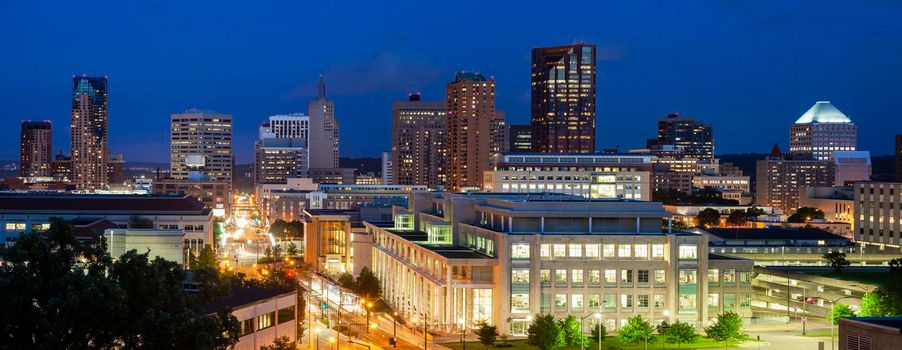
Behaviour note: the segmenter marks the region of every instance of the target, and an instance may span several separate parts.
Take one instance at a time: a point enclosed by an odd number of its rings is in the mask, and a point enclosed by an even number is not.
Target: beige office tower
[[[108,147],[108,116],[107,101],[108,81],[106,77],[93,77],[82,76],[73,78],[73,86],[71,124],[71,153],[72,179],[77,189],[90,191],[107,188],[108,184],[108,174],[107,163],[109,154]]]
[[[834,153],[840,151],[856,151],[857,139],[857,127],[848,117],[828,101],[818,101],[793,124],[790,130],[790,155],[792,159],[805,159],[828,160],[834,158]]]
[[[448,115],[447,154],[447,173],[446,190],[457,191],[473,189],[481,187],[483,182],[483,172],[490,169],[489,165],[493,147],[492,133],[492,125],[495,121],[495,83],[493,79],[488,79],[481,74],[461,72],[456,74],[455,80],[447,85],[446,94],[446,102]]]
[[[445,101],[420,101],[420,94],[411,94],[407,101],[394,102],[392,108],[392,150],[391,155],[392,175],[391,184],[404,185],[423,185],[433,189],[441,188],[445,183],[445,159],[446,151],[445,142],[447,117]]]
[[[308,103],[308,114],[310,122],[310,136],[308,144],[309,148],[309,168],[339,168],[339,127],[338,122],[334,115],[334,102],[326,98],[324,78],[321,75],[317,87],[317,98]]]
[[[231,184],[234,161],[232,150],[232,119],[231,115],[193,109],[185,112],[171,115],[171,178],[179,180],[200,180],[225,181]]]

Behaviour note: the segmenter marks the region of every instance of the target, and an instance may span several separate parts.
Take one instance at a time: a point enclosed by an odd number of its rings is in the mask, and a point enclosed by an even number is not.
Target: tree
[[[531,345],[541,350],[554,350],[562,348],[566,346],[564,336],[558,324],[554,319],[552,315],[542,315],[540,314],[535,316],[532,322],[527,329],[527,344]]]
[[[280,245],[274,245],[272,248],[272,256],[273,260],[279,260],[281,257],[283,250]]]
[[[729,311],[718,315],[715,323],[705,328],[705,330],[707,337],[719,341],[723,341],[725,344],[725,348],[728,346],[729,342],[742,342],[748,338],[746,334],[742,331],[742,321],[737,313]]]
[[[824,219],[824,212],[816,208],[808,207],[800,207],[795,213],[788,217],[787,222],[794,223],[804,223],[816,219]]]
[[[354,282],[356,294],[367,299],[375,299],[380,297],[382,290],[380,281],[368,267],[364,266]]]
[[[883,317],[888,315],[887,308],[883,299],[883,298],[878,291],[873,291],[868,293],[867,293],[862,297],[861,304],[861,309],[858,316],[865,317]]]
[[[138,215],[134,215],[129,218],[128,228],[133,229],[150,229],[154,228],[154,224],[152,220]]]
[[[748,222],[748,218],[745,211],[734,210],[730,213],[726,221],[727,225],[734,227],[739,227],[744,226]]]
[[[215,269],[219,268],[219,264],[215,253],[210,245],[206,245],[196,254],[191,254],[189,257],[189,268],[193,270],[203,268],[210,268]]]
[[[617,337],[621,342],[629,344],[637,344],[644,341],[652,341],[655,339],[654,332],[654,327],[651,326],[649,322],[645,320],[639,315],[628,318],[626,325],[617,330]]]
[[[347,272],[344,272],[338,276],[337,282],[340,286],[353,291],[356,291],[356,286],[355,281],[353,275]]]
[[[662,323],[662,327],[659,328],[659,331],[664,337],[665,342],[671,344],[677,344],[679,349],[683,343],[691,343],[697,340],[699,336],[694,327],[686,322],[676,321],[675,323],[667,324],[666,322]]]
[[[758,207],[753,205],[746,209],[746,213],[745,213],[747,218],[753,218],[765,214],[764,210]]]
[[[224,221],[222,218],[216,217],[213,222],[213,242],[220,242],[222,236],[224,232]]]
[[[147,253],[140,254],[133,250],[124,254],[114,262],[106,251],[105,241],[97,236],[94,244],[84,244],[77,240],[69,223],[59,218],[52,218],[50,228],[45,234],[28,233],[21,235],[13,246],[0,251],[0,259],[5,262],[0,268],[0,301],[4,306],[0,311],[0,326],[4,335],[0,349],[49,348],[117,348],[140,349],[189,348],[226,349],[237,343],[239,328],[237,319],[225,311],[209,314],[203,311],[204,298],[181,289],[186,275],[179,263],[158,258],[150,260]]]
[[[277,219],[271,224],[269,228],[269,232],[273,237],[278,238],[282,238],[286,236],[286,231],[287,223],[281,219]]]
[[[485,345],[487,350],[488,346],[494,344],[494,343],[498,336],[497,327],[490,325],[483,321],[479,323],[477,330],[478,339],[481,344]]]
[[[259,350],[295,350],[296,348],[294,343],[288,336],[282,336],[275,339],[272,344],[262,346]]]
[[[834,304],[831,313],[831,320],[834,325],[839,325],[839,318],[843,318],[856,317],[854,312],[849,305],[843,304]]]
[[[603,323],[598,322],[591,330],[591,340],[597,342],[604,342],[607,332],[606,328]]]
[[[289,256],[293,257],[297,257],[299,255],[299,251],[297,246],[294,242],[290,242],[287,246],[286,254]]]
[[[698,226],[705,228],[714,226],[715,227],[719,226],[720,222],[720,214],[717,210],[710,208],[705,208],[696,215],[696,218]]]
[[[883,281],[876,291],[880,296],[885,316],[898,316],[902,315],[902,258],[897,258],[889,261],[890,272],[889,277],[883,280]]]
[[[580,322],[575,316],[569,315],[566,318],[558,321],[565,340],[566,345],[571,346],[578,346],[586,342],[585,336],[582,333]]]
[[[850,265],[850,262],[846,258],[846,253],[837,251],[831,251],[833,252],[824,253],[823,257],[829,264],[834,270],[836,274],[842,273],[843,268]]]

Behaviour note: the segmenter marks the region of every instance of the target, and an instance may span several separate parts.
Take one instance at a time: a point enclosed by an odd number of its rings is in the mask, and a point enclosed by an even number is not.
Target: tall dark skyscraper
[[[48,121],[23,121],[21,125],[20,152],[20,176],[25,177],[48,177],[52,174],[50,165],[52,158],[52,140],[51,123]]]
[[[447,114],[445,101],[420,101],[420,94],[411,94],[407,101],[394,102],[392,106],[392,176],[391,183],[399,185],[424,185],[434,189],[444,186],[445,180],[445,165],[446,147],[445,140],[447,129]]]
[[[713,128],[710,126],[691,118],[683,117],[676,113],[672,113],[658,120],[657,142],[657,146],[672,145],[684,156],[701,159],[710,159],[714,158]]]
[[[596,111],[596,46],[592,44],[578,44],[564,46],[537,48],[532,49],[531,108],[533,132],[533,150],[538,152],[553,153],[591,153],[595,151]]]
[[[531,125],[513,124],[509,124],[507,127],[508,136],[507,138],[509,143],[508,150],[510,152],[531,152],[533,148],[533,139],[532,137],[533,133]]]
[[[79,77],[73,77],[72,111],[71,120],[71,153],[72,179],[77,189],[94,190],[102,189],[108,186],[108,173],[107,164],[109,155],[108,144],[108,110],[107,105],[108,81],[106,77],[89,77],[84,75]]]

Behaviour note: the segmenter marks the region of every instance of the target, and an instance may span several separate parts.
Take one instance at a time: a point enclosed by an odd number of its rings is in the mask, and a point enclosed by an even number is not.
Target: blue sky
[[[429,100],[442,98],[445,85],[457,70],[477,71],[496,77],[498,108],[506,111],[510,123],[526,123],[529,119],[529,49],[581,41],[599,44],[598,111],[598,147],[639,147],[655,133],[655,119],[674,111],[714,124],[717,153],[767,152],[773,143],[787,144],[789,125],[817,100],[830,100],[859,125],[859,148],[879,155],[892,153],[893,134],[902,133],[902,88],[902,3],[889,1],[643,1],[639,2],[423,1],[303,1],[42,2],[13,0],[0,2],[0,64],[7,69],[0,79],[0,131],[0,159],[18,159],[18,122],[27,119],[54,121],[54,149],[67,152],[72,74],[109,75],[110,148],[134,161],[168,161],[168,115],[191,107],[233,114],[236,128],[234,147],[240,163],[250,162],[257,124],[273,113],[306,112],[306,101],[313,96],[316,77],[323,72],[341,124],[342,156],[375,156],[390,147],[390,102],[406,98],[408,91],[419,91]]]

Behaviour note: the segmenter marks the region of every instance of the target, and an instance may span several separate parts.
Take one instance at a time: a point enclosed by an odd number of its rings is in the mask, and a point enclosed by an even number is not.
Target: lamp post
[[[330,337],[329,339],[329,343],[335,344],[335,349],[338,350],[338,345],[337,341],[335,337]]]
[[[662,315],[664,316],[666,322],[669,324],[670,311],[666,309],[662,311]],[[662,350],[664,349],[664,341],[662,341]],[[669,328],[669,327],[670,326],[666,327]]]
[[[831,301],[831,310],[829,316],[829,322],[831,326],[831,350],[834,350],[835,343],[834,336],[834,330],[835,326],[833,320],[833,316],[832,311],[837,301],[847,298],[851,298],[851,296],[844,296],[842,297],[841,297]]]
[[[600,313],[596,312],[596,313],[586,315],[581,317],[580,320],[580,329],[581,327],[580,333],[582,334],[583,321],[587,318],[593,315],[596,319],[596,325],[599,319],[600,320],[602,315]],[[583,341],[582,340],[584,339],[580,339],[581,350],[585,350],[585,346]],[[599,349],[600,347],[600,331],[599,333]]]
[[[398,314],[396,310],[393,313],[393,334],[392,343],[393,347],[397,348],[397,331],[396,333],[397,318]]]
[[[459,323],[461,331],[461,340],[462,350],[466,350],[465,334],[466,335],[465,323],[465,319],[463,318],[459,318]]]
[[[318,327],[315,329],[316,343],[317,344],[316,349],[319,350],[320,348],[319,339],[319,335],[322,330],[322,328],[320,327]]]

